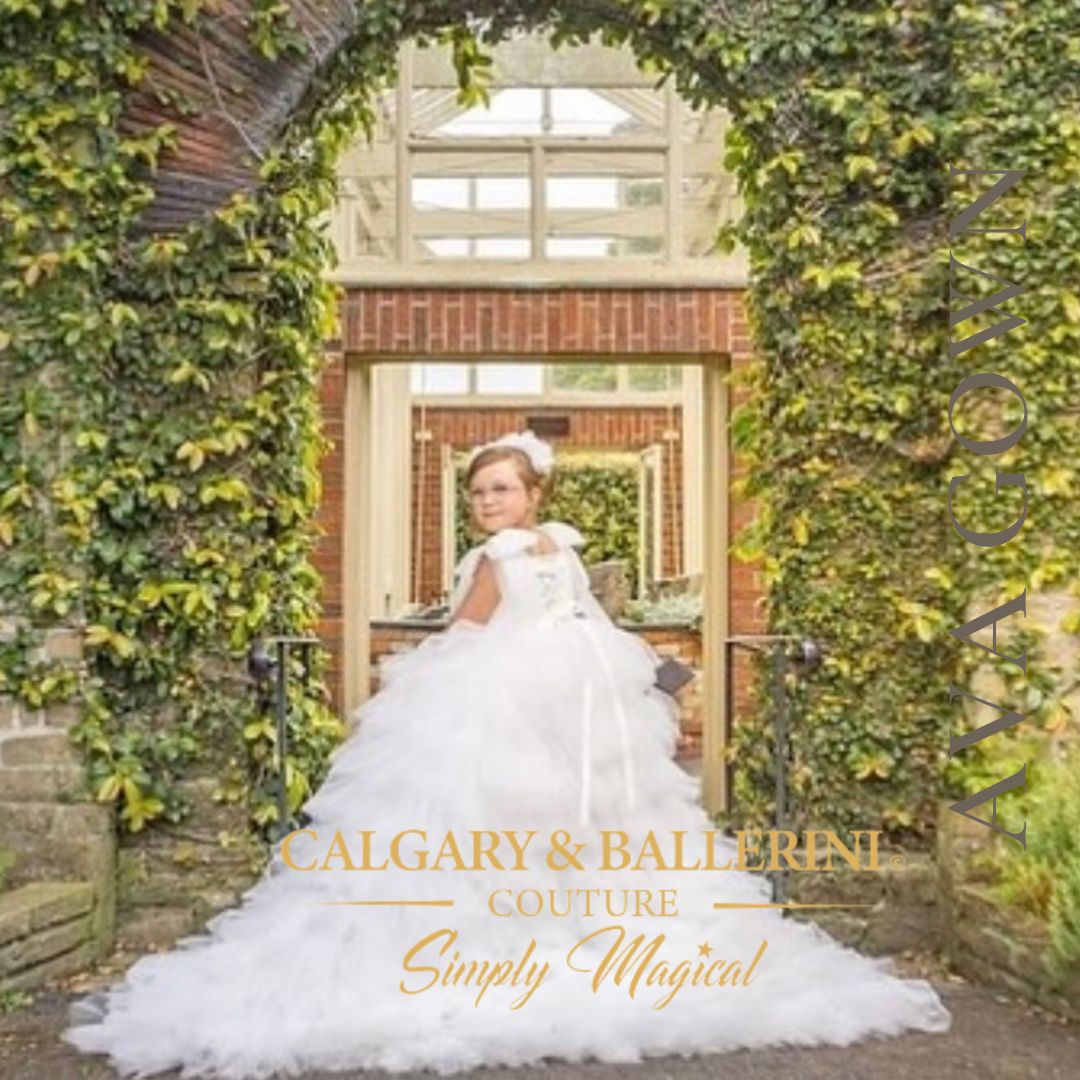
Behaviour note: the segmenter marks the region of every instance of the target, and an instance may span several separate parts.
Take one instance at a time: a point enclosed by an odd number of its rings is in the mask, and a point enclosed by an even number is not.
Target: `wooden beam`
[[[728,565],[729,527],[728,503],[730,480],[727,439],[728,417],[726,382],[727,362],[721,357],[709,357],[703,365],[703,435],[705,488],[703,502],[704,565],[703,676],[704,714],[703,718],[701,772],[703,805],[710,814],[726,812],[730,805],[730,794],[727,788],[725,731],[727,722],[724,690],[727,676],[725,641],[729,635],[729,570]]]
[[[436,257],[403,265],[381,258],[359,259],[339,265],[327,273],[328,279],[344,286],[370,287],[375,282],[381,287],[422,287],[445,288],[448,284],[448,267],[452,266],[452,287],[517,288],[542,288],[582,286],[607,287],[743,289],[749,284],[749,267],[747,254],[740,250],[727,255],[681,260],[671,264],[653,256],[626,257],[618,259],[569,258],[537,260],[505,258],[443,259]]]
[[[372,406],[372,370],[370,365],[347,356],[344,447],[344,489],[342,565],[343,669],[343,710],[347,716],[370,696],[371,607],[369,562],[371,555],[371,533],[372,509],[369,479],[373,469],[371,439],[373,427]]]

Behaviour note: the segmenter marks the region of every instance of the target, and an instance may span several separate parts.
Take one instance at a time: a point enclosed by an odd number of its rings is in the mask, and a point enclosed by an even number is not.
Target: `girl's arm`
[[[498,604],[500,596],[493,563],[487,555],[483,554],[479,559],[469,588],[464,598],[450,618],[450,625],[463,620],[486,625]]]

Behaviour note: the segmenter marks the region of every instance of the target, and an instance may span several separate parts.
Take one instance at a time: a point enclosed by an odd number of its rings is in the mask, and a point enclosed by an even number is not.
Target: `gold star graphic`
[[[712,950],[710,945],[707,942],[698,946],[699,955],[708,958],[710,955]]]

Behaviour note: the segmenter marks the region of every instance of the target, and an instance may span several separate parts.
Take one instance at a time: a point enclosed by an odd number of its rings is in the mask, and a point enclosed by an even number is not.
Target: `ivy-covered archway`
[[[1038,425],[1021,452],[1058,512],[1010,546],[976,559],[955,537],[944,508],[955,446],[946,409],[959,376],[947,348],[948,211],[973,195],[950,192],[949,166],[1030,168],[1033,179],[998,204],[1014,225],[1037,203],[1043,216],[1075,175],[1080,127],[1058,113],[1075,96],[1076,50],[1058,52],[1029,84],[1016,62],[1040,35],[1067,33],[1069,17],[1045,2],[968,7],[927,0],[857,4],[691,0],[374,0],[354,2],[151,0],[0,0],[0,196],[3,400],[0,405],[0,599],[23,629],[0,648],[0,688],[35,707],[75,695],[87,703],[77,734],[88,755],[93,791],[120,806],[129,828],[184,813],[172,783],[195,758],[211,759],[233,795],[250,795],[255,821],[269,822],[272,734],[234,674],[253,636],[314,626],[319,583],[310,563],[322,438],[315,392],[325,341],[334,334],[335,295],[322,276],[331,251],[317,223],[333,197],[336,155],[372,119],[371,96],[390,78],[402,39],[452,41],[465,94],[482,94],[484,45],[518,29],[543,29],[565,48],[593,33],[631,48],[691,101],[725,106],[735,121],[725,165],[737,175],[747,211],[728,236],[747,246],[753,271],[748,306],[761,363],[732,428],[762,510],[739,550],[764,559],[772,631],[820,637],[830,651],[823,668],[795,688],[795,796],[817,823],[924,830],[943,787],[950,726],[958,721],[946,691],[976,659],[948,638],[974,596],[1004,593],[1037,570],[1048,583],[1067,574],[1078,538],[1072,467],[1062,459],[1079,366],[1061,363]],[[296,803],[319,778],[341,727],[316,694],[297,702],[289,787]],[[1027,314],[1074,351],[1080,298],[1062,289],[1066,267],[1026,252],[1026,270],[1043,276]],[[750,815],[767,809],[769,747],[764,701],[757,719],[739,727],[739,802]],[[42,629],[66,620],[86,628],[89,679],[81,686],[32,651]],[[1016,514],[993,496],[993,468],[966,462],[964,471],[991,479],[956,504],[972,527],[999,528]],[[1021,251],[986,238],[965,248],[965,261],[1008,277]],[[1046,337],[998,365],[1019,384],[1046,364]],[[1042,691],[1031,723],[1053,720],[1059,699],[1052,678],[1033,664],[1027,680]],[[1055,206],[1056,228],[1075,227],[1077,207]]]

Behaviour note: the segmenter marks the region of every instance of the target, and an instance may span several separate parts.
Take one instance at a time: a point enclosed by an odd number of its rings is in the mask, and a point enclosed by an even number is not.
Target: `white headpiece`
[[[478,447],[469,456],[469,465],[482,451],[495,446],[507,446],[521,450],[528,456],[536,472],[546,477],[551,471],[554,460],[554,452],[551,445],[539,439],[530,428],[520,433],[512,433]]]

